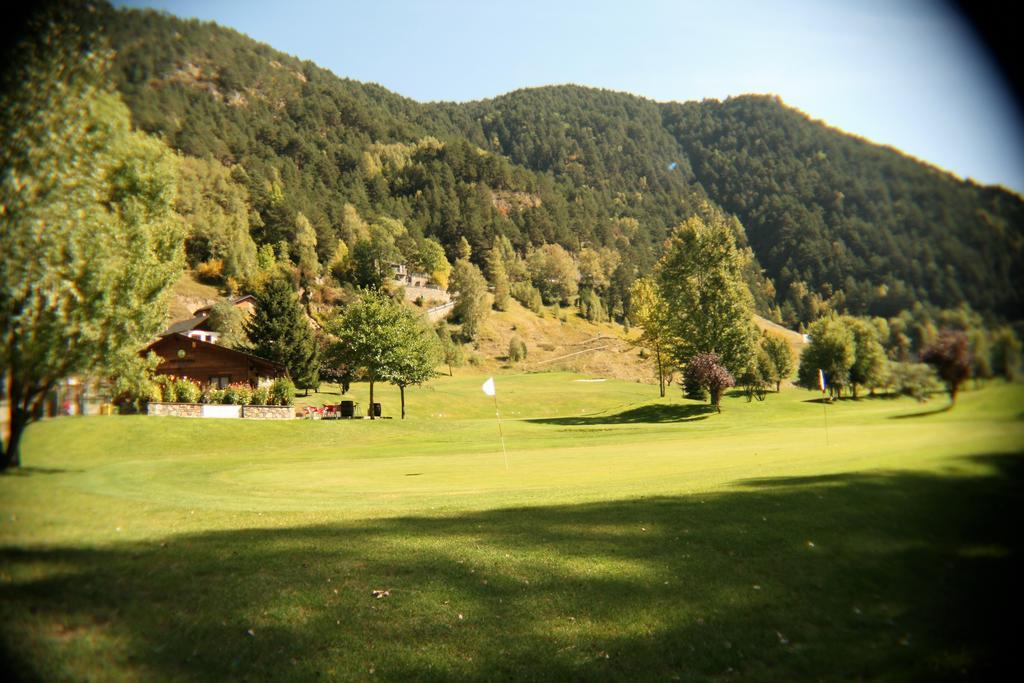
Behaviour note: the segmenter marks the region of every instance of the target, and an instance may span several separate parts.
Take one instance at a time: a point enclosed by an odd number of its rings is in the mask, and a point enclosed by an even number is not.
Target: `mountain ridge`
[[[105,17],[111,42],[118,50],[118,82],[139,126],[159,135],[183,153],[245,168],[254,198],[265,184],[279,182],[287,194],[285,217],[302,210],[318,231],[320,257],[326,262],[339,239],[344,204],[352,204],[362,215],[395,217],[416,233],[437,238],[452,257],[459,237],[468,238],[479,264],[497,235],[505,235],[521,252],[551,241],[577,252],[588,244],[618,250],[634,276],[653,267],[661,242],[685,216],[710,210],[738,217],[737,240],[751,247],[751,284],[762,312],[791,326],[811,320],[826,305],[860,314],[893,315],[918,303],[943,309],[967,303],[987,315],[1020,320],[1024,200],[1012,190],[978,183],[826,123],[784,103],[779,95],[740,95],[720,100],[661,102],[632,93],[572,84],[534,86],[471,102],[419,102],[379,86],[348,79],[257,42],[232,29],[154,12],[118,9]],[[410,151],[405,165],[367,173],[366,156],[375,146],[401,144],[411,150],[431,136],[448,146],[441,152]],[[217,66],[202,89],[171,81],[154,90],[152,78],[203,61]],[[509,216],[496,216],[491,203],[494,192],[525,192],[541,197],[540,205]],[[265,229],[257,241],[288,235],[288,218],[275,217],[257,196],[252,203]],[[610,311],[624,312],[625,285],[603,295]],[[265,89],[267,102],[255,97]]]

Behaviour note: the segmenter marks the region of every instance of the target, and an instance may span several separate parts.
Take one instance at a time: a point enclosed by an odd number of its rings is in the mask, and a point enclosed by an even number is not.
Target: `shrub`
[[[274,405],[289,406],[293,405],[295,396],[295,387],[291,380],[287,378],[278,378],[273,381],[269,388],[269,398],[268,405]]]
[[[175,380],[173,385],[174,389],[174,400],[183,403],[197,403],[202,393],[199,384],[188,378],[181,377]]]
[[[174,402],[176,399],[175,395],[174,378],[167,375],[157,375],[154,380],[155,387],[154,396],[159,396],[154,400],[166,402]]]
[[[246,383],[233,383],[224,389],[222,402],[226,404],[239,405],[249,405],[252,399],[253,392],[250,386]]]
[[[196,268],[196,274],[198,279],[205,282],[216,282],[220,280],[223,272],[224,264],[221,259],[213,258],[205,262],[199,264]]]
[[[204,402],[211,404],[220,404],[224,403],[224,390],[219,388],[214,388],[207,388],[203,395]]]
[[[471,366],[475,367],[479,367],[483,362],[482,356],[476,353],[471,353],[468,357],[468,362]]]
[[[524,360],[527,356],[528,350],[524,341],[517,336],[513,336],[509,343],[508,358],[510,362],[518,362]]]
[[[270,398],[270,391],[268,386],[261,386],[252,391],[251,405],[268,405]]]

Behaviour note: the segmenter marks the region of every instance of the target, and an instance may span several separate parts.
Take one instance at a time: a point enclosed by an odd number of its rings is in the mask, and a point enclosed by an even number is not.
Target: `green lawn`
[[[819,680],[991,679],[1007,663],[1022,615],[1019,531],[1024,467],[1024,386],[998,383],[963,393],[951,412],[941,396],[923,405],[904,399],[866,399],[823,406],[812,393],[789,389],[760,403],[728,396],[719,415],[684,399],[652,400],[652,386],[558,374],[497,376],[509,468],[502,454],[492,401],[479,390],[484,376],[459,374],[407,392],[408,420],[270,422],[131,417],[62,418],[33,425],[26,436],[23,470],[0,476],[0,654],[7,670],[28,679],[280,679]],[[398,413],[397,390],[377,387],[386,416]],[[329,392],[303,400],[322,404],[339,398]],[[366,386],[352,392],[366,406]]]

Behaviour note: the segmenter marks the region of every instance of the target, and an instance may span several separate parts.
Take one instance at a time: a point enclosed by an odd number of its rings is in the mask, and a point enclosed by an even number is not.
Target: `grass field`
[[[995,383],[963,394],[950,412],[941,396],[923,405],[904,399],[866,399],[823,406],[812,393],[791,389],[759,402],[728,396],[719,415],[684,399],[655,400],[649,385],[554,373],[497,377],[509,468],[502,453],[492,403],[479,389],[483,376],[460,374],[408,392],[408,420],[256,422],[127,417],[61,418],[33,425],[25,437],[23,470],[0,476],[0,654],[15,677],[52,680],[376,680],[947,680],[991,679],[1010,662],[1021,620],[1019,519],[1024,468],[1024,386]],[[397,391],[377,387],[386,414],[398,414]],[[330,392],[304,400],[323,403],[338,398]]]

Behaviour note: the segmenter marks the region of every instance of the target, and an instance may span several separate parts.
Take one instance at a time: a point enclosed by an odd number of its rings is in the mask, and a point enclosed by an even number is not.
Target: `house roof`
[[[206,321],[208,316],[205,314],[199,314],[191,318],[173,323],[167,330],[160,334],[161,338],[171,335],[190,331],[196,329],[202,323]]]
[[[286,374],[286,369],[284,365],[269,360],[240,350],[189,337],[179,332],[166,334],[140,351],[141,356],[151,351],[157,352],[153,349],[177,336],[198,348],[208,348],[222,353],[233,354],[244,357],[248,360],[256,364],[257,368],[269,371],[268,374],[276,373],[280,375]]]

